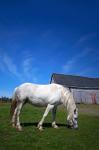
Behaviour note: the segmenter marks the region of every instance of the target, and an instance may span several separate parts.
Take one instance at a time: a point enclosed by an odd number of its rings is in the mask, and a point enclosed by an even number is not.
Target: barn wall
[[[72,92],[76,103],[80,103],[91,104],[99,104],[99,90],[91,90],[77,89],[73,89],[71,90]]]

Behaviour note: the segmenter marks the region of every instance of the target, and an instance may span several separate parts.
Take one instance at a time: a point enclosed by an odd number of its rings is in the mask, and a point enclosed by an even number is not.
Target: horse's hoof
[[[11,127],[16,128],[16,125],[14,124],[11,125],[13,126]]]
[[[43,131],[44,130],[42,126],[41,125],[38,129],[40,130],[38,131]]]
[[[60,128],[56,125],[54,125],[53,128],[58,129]]]
[[[58,129],[59,128],[57,124],[53,122],[52,125],[53,128]]]
[[[23,131],[22,127],[16,127],[18,131],[21,131],[19,132]]]
[[[18,131],[21,132],[24,130],[21,128],[17,128]]]

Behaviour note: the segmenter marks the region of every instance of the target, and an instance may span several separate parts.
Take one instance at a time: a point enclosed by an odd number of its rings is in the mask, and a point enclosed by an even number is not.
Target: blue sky
[[[51,75],[53,72],[91,77],[99,77],[99,1],[97,0],[50,0],[35,0],[37,1],[29,0],[4,0],[0,2],[0,96],[11,96],[14,88],[20,84],[24,82],[32,82],[41,84],[45,84],[49,83]]]

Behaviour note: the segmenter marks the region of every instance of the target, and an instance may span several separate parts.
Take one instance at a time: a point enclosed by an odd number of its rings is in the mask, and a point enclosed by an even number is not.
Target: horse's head
[[[72,117],[68,117],[67,122],[67,127],[70,128],[78,129],[78,108],[75,108],[73,112]]]
[[[73,128],[78,129],[78,109],[77,107],[74,111],[73,118]]]

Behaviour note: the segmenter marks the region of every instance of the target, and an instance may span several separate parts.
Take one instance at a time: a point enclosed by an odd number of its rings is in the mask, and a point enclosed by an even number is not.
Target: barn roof
[[[60,84],[70,88],[74,88],[89,89],[99,89],[99,78],[92,78],[79,76],[69,75],[59,74],[53,73],[51,77],[51,81],[50,81],[51,83],[53,79],[54,83]]]

